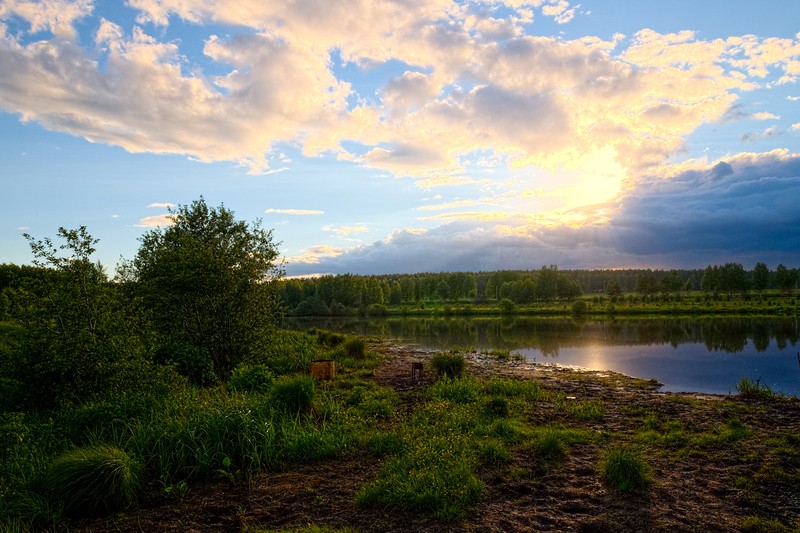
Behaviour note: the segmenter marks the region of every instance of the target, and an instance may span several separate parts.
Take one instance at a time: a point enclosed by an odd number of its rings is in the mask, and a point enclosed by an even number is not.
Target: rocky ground
[[[509,360],[499,361],[480,354],[469,354],[467,372],[476,375],[506,375],[539,380],[546,389],[561,391],[576,401],[589,400],[601,403],[605,411],[600,419],[569,421],[573,425],[625,439],[641,431],[642,413],[654,412],[697,432],[712,431],[733,416],[747,428],[748,438],[704,446],[692,452],[655,449],[646,457],[652,468],[653,483],[643,494],[621,494],[606,487],[597,472],[602,450],[595,444],[571,445],[568,457],[558,467],[544,470],[497,467],[480,473],[487,487],[479,503],[469,515],[452,522],[442,522],[427,514],[391,508],[355,506],[355,494],[380,470],[382,460],[365,453],[258,475],[235,483],[225,480],[192,485],[187,495],[179,501],[151,501],[135,513],[77,525],[73,531],[234,532],[256,528],[289,530],[311,524],[351,528],[360,532],[417,532],[650,531],[762,531],[766,523],[776,531],[800,526],[800,403],[797,399],[757,400],[728,396],[658,393],[658,384],[606,372],[595,372]],[[428,367],[423,381],[411,380],[411,361],[427,361],[431,353],[397,346],[381,346],[388,356],[375,373],[375,381],[403,392],[427,386],[434,379]],[[542,401],[530,422],[550,423],[560,416],[555,406]],[[519,451],[512,464],[529,464],[532,460]]]

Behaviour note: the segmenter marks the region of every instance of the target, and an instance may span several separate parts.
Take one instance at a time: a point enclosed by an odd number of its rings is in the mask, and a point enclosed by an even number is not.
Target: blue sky
[[[697,267],[734,261],[751,268],[756,263],[800,265],[800,3],[791,0],[674,2],[533,0],[407,2],[362,0],[277,2],[230,0],[130,0],[123,2],[2,0],[0,7],[0,172],[3,202],[0,212],[0,262],[27,263],[32,259],[22,232],[40,238],[55,235],[57,228],[85,225],[99,241],[97,256],[111,271],[121,258],[133,258],[143,232],[168,222],[168,208],[200,197],[274,230],[289,275],[515,269],[555,264],[562,268]]]

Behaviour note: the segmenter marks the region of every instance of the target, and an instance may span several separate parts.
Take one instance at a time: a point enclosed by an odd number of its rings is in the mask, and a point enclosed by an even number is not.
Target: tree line
[[[730,295],[751,291],[777,290],[784,294],[793,294],[800,279],[797,268],[789,268],[781,264],[773,271],[760,261],[753,270],[748,271],[740,264],[710,265],[704,269],[674,269],[670,270],[636,269],[560,270],[554,265],[526,271],[453,272],[379,275],[331,275],[309,278],[285,279],[278,283],[278,290],[282,303],[290,313],[298,315],[328,315],[347,314],[356,309],[371,309],[379,313],[383,306],[420,305],[427,303],[483,303],[507,300],[516,304],[570,300],[585,295],[606,295],[613,299],[628,293],[645,297],[658,294],[675,294],[699,290],[713,294],[726,293]]]

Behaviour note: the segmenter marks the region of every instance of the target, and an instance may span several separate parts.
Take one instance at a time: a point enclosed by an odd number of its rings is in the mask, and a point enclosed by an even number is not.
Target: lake
[[[322,328],[338,332],[380,337],[391,341],[426,348],[445,350],[460,348],[481,350],[506,349],[533,361],[575,366],[597,370],[611,370],[635,377],[654,378],[664,384],[662,391],[737,394],[736,385],[742,377],[756,380],[785,395],[800,395],[800,357],[798,353],[799,328],[797,318],[710,318],[688,319],[646,318],[605,320],[583,320],[568,318],[530,318],[526,317],[486,318],[462,317],[440,318],[397,317],[385,318],[320,318],[287,318],[285,326],[292,329]]]

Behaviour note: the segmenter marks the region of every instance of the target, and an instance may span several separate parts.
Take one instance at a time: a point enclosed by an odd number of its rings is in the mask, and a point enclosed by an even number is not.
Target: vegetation
[[[489,483],[518,483],[527,490],[570,472],[614,493],[648,490],[672,463],[747,448],[729,464],[748,463],[758,475],[729,484],[757,497],[764,486],[793,486],[800,441],[792,431],[775,431],[767,440],[753,424],[756,414],[786,400],[759,383],[741,380],[738,396],[708,404],[714,416],[684,418],[693,399],[659,399],[661,409],[623,407],[605,398],[622,385],[610,380],[604,394],[593,395],[580,379],[565,373],[560,376],[575,383],[570,393],[528,378],[475,373],[463,351],[436,354],[426,361],[434,371],[410,387],[386,381],[383,357],[367,339],[322,331],[294,332],[277,329],[278,297],[306,285],[289,283],[276,292],[279,271],[271,235],[257,224],[240,223],[225,207],[209,208],[202,199],[173,211],[174,225],[145,234],[139,254],[112,280],[91,258],[96,242],[85,228],[58,230],[58,241],[29,239],[35,266],[0,268],[0,394],[0,530],[67,530],[80,519],[135,509],[137,505],[184,497],[209,479],[239,484],[265,472],[283,471],[312,461],[375,461],[352,497],[362,510],[385,506],[426,516],[434,524],[467,518],[489,493]],[[414,306],[426,306],[423,294],[450,303],[462,298],[500,302],[517,313],[536,305],[580,314],[611,300],[578,299],[578,278],[550,266],[535,272],[440,276],[415,280],[347,277],[316,282],[314,294],[297,301],[293,308],[320,304],[329,310],[355,306],[370,314],[406,304],[405,290],[415,290]],[[792,277],[790,271],[774,276],[759,265],[752,287],[761,294]],[[316,381],[307,373],[310,360],[335,360],[338,375],[330,381]],[[619,278],[597,298],[613,298],[617,311],[626,310],[626,284]],[[488,354],[497,368],[517,365],[507,349]],[[752,517],[741,520],[752,531],[783,524]],[[669,291],[677,287],[680,275],[667,273],[655,282]],[[632,390],[653,385],[629,380],[623,385]],[[310,524],[306,531],[348,531]],[[563,325],[551,325],[541,335],[550,336]],[[243,530],[266,531],[240,520]],[[719,293],[737,291],[719,282]],[[653,284],[643,277],[642,291]],[[569,463],[581,453],[580,466]]]
[[[653,307],[661,308],[659,312],[696,314],[717,312],[717,309],[700,309],[698,305],[737,303],[734,309],[721,309],[723,313],[756,313],[785,314],[787,306],[794,313],[798,304],[794,297],[800,277],[797,269],[779,265],[774,272],[761,262],[749,273],[741,264],[730,263],[723,265],[710,265],[704,270],[560,270],[555,266],[543,267],[538,270],[522,271],[432,273],[371,276],[344,275],[280,281],[278,288],[280,297],[290,314],[300,316],[351,315],[358,314],[372,316],[393,315],[514,314],[608,314],[612,304],[616,314],[653,313]],[[748,308],[755,303],[758,309]]]

